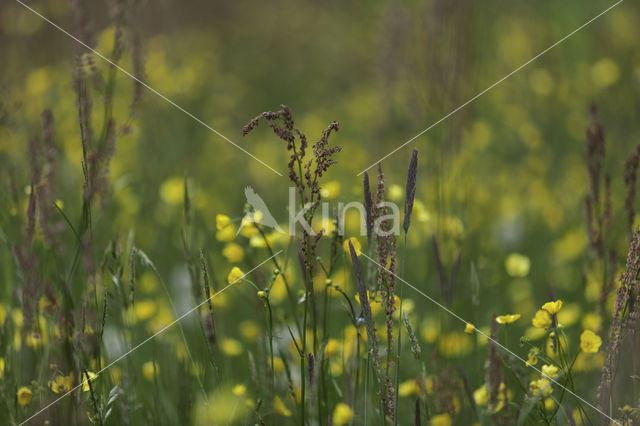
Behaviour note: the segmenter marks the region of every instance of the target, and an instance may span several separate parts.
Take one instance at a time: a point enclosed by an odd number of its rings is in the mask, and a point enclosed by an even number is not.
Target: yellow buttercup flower
[[[275,411],[279,414],[285,417],[290,417],[292,414],[291,410],[288,409],[280,397],[276,395],[274,398],[273,405]]]
[[[87,375],[86,376],[83,372],[82,377],[82,384],[83,392],[87,392],[91,389],[87,380],[87,376],[88,376],[88,380],[91,381],[95,380],[98,376],[94,373],[90,371],[87,371]]]
[[[23,386],[24,387],[20,387],[17,393],[17,399],[18,403],[22,406],[26,406],[30,403],[32,399],[33,393],[30,389],[30,388]]]
[[[527,367],[532,366],[537,364],[538,360],[538,359],[535,353],[531,353],[531,351],[528,355],[528,358],[525,364]]]
[[[399,384],[398,389],[398,394],[400,397],[415,396],[419,396],[421,392],[420,393],[420,388],[417,384],[415,380],[409,380]]]
[[[353,411],[347,404],[343,403],[338,403],[334,409],[333,416],[332,420],[334,425],[344,425],[348,424],[352,421],[353,417]]]
[[[533,381],[530,384],[531,389],[534,396],[541,394],[546,397],[552,393],[553,389],[550,381],[546,378],[541,378],[541,379]]]
[[[343,246],[343,247],[349,258],[351,257],[350,256],[349,240],[352,244],[354,249],[357,256],[360,256],[361,252],[361,245],[357,238],[353,237],[352,237],[347,240],[344,241]]]
[[[554,301],[548,302],[543,305],[542,304],[542,309],[546,311],[550,314],[552,315],[556,314],[561,310],[562,306],[562,301],[560,300],[556,300],[558,301]]]
[[[235,386],[234,386],[232,390],[232,393],[236,396],[244,396],[247,390],[246,386],[243,384],[239,384]]]
[[[451,426],[452,424],[452,420],[449,414],[443,413],[444,414],[439,414],[432,417],[430,423],[431,426]]]
[[[528,275],[530,268],[530,260],[527,256],[520,254],[516,253],[512,253],[506,258],[505,263],[505,267],[508,274],[513,277],[524,277]]]
[[[149,361],[144,363],[142,367],[143,377],[147,380],[152,381],[158,374],[158,366],[155,362],[151,361]]]
[[[243,278],[244,274],[242,270],[241,269],[237,267],[233,267],[229,274],[228,275],[227,280],[229,284],[232,284],[239,281],[239,280]]]
[[[244,257],[244,252],[243,248],[239,245],[235,243],[231,242],[226,245],[222,251],[223,256],[231,263],[237,263],[242,261]]]
[[[71,373],[67,376],[59,375],[55,377],[54,381],[49,381],[48,384],[52,391],[57,394],[64,392],[68,392],[72,389],[73,385],[73,373]]]
[[[534,316],[532,320],[532,325],[537,328],[545,328],[549,327],[552,323],[552,320],[549,314],[546,310],[538,310]]]
[[[583,352],[590,353],[597,353],[602,343],[601,337],[590,330],[584,330],[580,337],[580,346]]]
[[[473,334],[475,330],[475,328],[474,324],[470,323],[466,323],[464,331],[467,334]]]
[[[243,353],[243,348],[242,344],[238,341],[234,339],[230,338],[226,338],[221,341],[220,346],[222,352],[229,356],[237,356]]]
[[[551,398],[546,398],[544,401],[545,410],[548,411],[552,411],[555,407],[555,403],[553,399]]]
[[[520,318],[522,316],[519,314],[509,314],[505,315],[497,316],[496,321],[499,325],[500,324],[506,325],[511,324]]]
[[[336,339],[329,339],[326,345],[325,350],[324,352],[325,356],[329,357],[334,355],[338,353],[339,347],[339,341]]]
[[[322,198],[330,200],[335,198],[339,195],[340,191],[340,183],[337,181],[330,181],[323,184],[320,190],[320,195],[321,193]]]
[[[230,225],[231,221],[229,217],[225,215],[221,214],[217,214],[216,217],[216,230],[221,231]]]
[[[486,385],[482,385],[481,387],[477,389],[473,392],[473,396],[476,404],[482,406],[486,405],[488,402],[488,395],[486,389]]]
[[[542,370],[543,375],[548,376],[546,377],[554,378],[556,377],[559,370],[557,366],[544,364],[546,365],[542,365],[541,372]]]

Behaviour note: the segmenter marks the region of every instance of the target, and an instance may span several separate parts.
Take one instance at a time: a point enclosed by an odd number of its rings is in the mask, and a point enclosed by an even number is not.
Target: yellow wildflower
[[[5,366],[5,359],[0,357],[0,379],[2,379],[4,374]]]
[[[541,370],[543,375],[550,378],[554,378],[557,376],[558,370],[559,370],[557,366],[544,364],[546,365],[542,365],[542,366]]]
[[[552,320],[549,314],[546,310],[538,310],[534,316],[532,320],[532,324],[534,327],[543,329],[548,327],[552,325]]]
[[[552,301],[548,302],[543,305],[542,304],[542,309],[546,311],[550,314],[553,315],[558,313],[562,307],[562,300],[555,300],[557,301]]]
[[[344,241],[343,246],[343,247],[349,258],[351,257],[350,256],[349,240],[352,244],[354,249],[357,256],[360,256],[361,252],[361,245],[357,238],[353,237],[352,237],[347,240]]]
[[[486,405],[488,402],[488,395],[486,389],[486,385],[482,385],[482,386],[474,391],[473,396],[476,404],[482,406]]]
[[[584,330],[580,337],[580,346],[583,352],[590,353],[594,353],[598,351],[602,343],[601,337],[590,330]]]
[[[158,366],[155,362],[151,361],[149,361],[144,363],[142,367],[143,377],[147,380],[152,381],[158,374]]]
[[[329,339],[326,345],[325,350],[325,356],[329,357],[334,355],[338,352],[339,348],[339,341],[336,339]]]
[[[279,357],[274,357],[273,363],[273,367],[274,371],[276,374],[281,373],[285,371],[285,365],[283,360]]]
[[[232,393],[236,396],[241,396],[245,395],[247,390],[245,385],[243,384],[239,384],[235,386],[234,386],[232,390]]]
[[[353,417],[353,410],[347,404],[343,403],[338,403],[334,409],[333,416],[332,420],[334,425],[344,425],[348,424],[352,421]]]
[[[231,242],[226,245],[222,251],[223,256],[231,263],[237,263],[242,261],[244,257],[244,252],[243,248],[239,245],[235,243]]]
[[[173,177],[164,181],[161,185],[159,189],[159,193],[162,200],[166,203],[170,205],[181,205],[184,201],[184,179],[180,177]]]
[[[330,200],[335,198],[339,195],[340,191],[340,183],[337,181],[330,181],[323,184],[320,191],[322,198]]]
[[[505,267],[508,274],[513,277],[524,277],[528,275],[530,268],[530,260],[527,256],[520,254],[516,253],[512,253],[506,258],[505,263]]]
[[[98,376],[94,373],[90,371],[87,371],[87,374],[82,373],[82,384],[83,392],[86,392],[90,390],[90,387],[88,382],[89,381],[91,381],[95,380]],[[88,377],[88,381],[87,381],[87,375]]]
[[[280,397],[276,395],[273,402],[274,410],[279,414],[285,417],[289,417],[293,414],[292,413],[286,406]]]
[[[227,280],[229,284],[232,284],[237,282],[241,279],[243,278],[244,274],[242,270],[241,269],[237,267],[233,267],[229,274],[228,275]]]
[[[552,393],[553,389],[551,386],[551,382],[546,378],[542,378],[531,382],[530,385],[532,392],[534,396],[540,393],[545,397],[549,396]]]
[[[140,301],[136,301],[134,305],[134,312],[137,319],[142,321],[147,319],[151,317],[156,313],[157,309],[157,305],[154,301],[150,300],[142,300]]]
[[[216,230],[221,231],[230,225],[231,221],[229,217],[223,214],[217,214],[216,217]]]
[[[431,420],[430,425],[433,426],[451,426],[452,424],[452,420],[449,414],[443,413],[444,414],[439,414],[432,417]]]
[[[527,367],[532,366],[537,364],[538,360],[537,356],[533,353],[530,352],[528,355],[528,359],[525,363],[525,364]]]
[[[229,356],[236,356],[240,355],[243,351],[243,347],[241,343],[234,339],[226,338],[222,340],[220,345],[222,352]]]
[[[509,314],[505,315],[497,316],[496,321],[499,325],[500,324],[506,325],[511,324],[520,318],[522,316],[519,314]]]
[[[221,242],[230,242],[234,240],[236,236],[236,232],[235,227],[236,226],[230,225],[221,230],[217,231],[216,235],[216,239]]]
[[[468,334],[473,334],[475,330],[475,328],[474,324],[470,323],[466,323],[465,327],[464,332]]]
[[[73,385],[73,373],[71,373],[67,376],[59,375],[55,377],[54,381],[48,381],[48,385],[54,393],[59,394],[57,393],[68,392],[72,389]]]
[[[553,399],[551,398],[546,398],[544,401],[545,410],[547,411],[551,411],[554,410],[555,406],[555,403]]]
[[[28,405],[31,401],[33,394],[33,393],[30,389],[30,388],[23,386],[24,387],[20,387],[17,393],[17,399],[19,404],[23,406],[24,406]]]
[[[415,380],[409,380],[399,384],[398,389],[398,395],[402,397],[412,396],[416,396],[420,395],[420,388],[417,384]]]

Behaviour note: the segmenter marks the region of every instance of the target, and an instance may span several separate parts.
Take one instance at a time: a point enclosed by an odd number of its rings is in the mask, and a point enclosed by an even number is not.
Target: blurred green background
[[[328,1],[234,2],[166,1],[143,2],[131,23],[140,34],[148,84],[285,175],[287,155],[282,144],[263,127],[243,139],[241,127],[261,111],[291,107],[298,127],[314,142],[333,119],[341,124],[331,142],[345,146],[325,180],[332,182],[332,200],[348,202],[362,199],[362,179],[356,174],[614,3],[599,1],[382,1],[358,2]],[[419,149],[417,209],[406,257],[406,279],[440,300],[440,290],[431,248],[431,234],[438,235],[448,269],[459,251],[463,260],[452,309],[481,327],[489,323],[487,312],[523,314],[522,332],[538,306],[548,300],[550,285],[567,304],[574,304],[575,318],[594,310],[599,289],[589,290],[588,245],[583,206],[588,183],[583,151],[590,104],[597,104],[607,141],[606,168],[612,176],[615,228],[612,247],[625,254],[622,171],[625,159],[640,139],[638,117],[640,81],[640,15],[634,2],[624,2],[383,162],[391,198],[401,204],[411,148]],[[190,182],[199,235],[194,245],[207,249],[222,281],[229,269],[220,252],[226,244],[216,239],[215,215],[242,216],[244,186],[253,185],[280,221],[286,221],[287,182],[146,89],[131,133],[119,139],[110,169],[110,194],[95,212],[96,253],[101,253],[108,238],[135,230],[136,245],[149,255],[169,284],[180,312],[192,305],[188,293],[180,238],[184,175]],[[39,133],[39,115],[46,107],[54,112],[60,190],[57,195],[74,221],[81,206],[82,167],[75,95],[72,88],[72,58],[82,47],[13,0],[0,3],[0,166],[3,224],[25,213],[29,181],[28,140]],[[444,330],[462,331],[460,326],[427,301],[405,289],[424,335],[432,319]],[[234,309],[230,301],[220,316],[221,333],[242,341],[237,325],[244,320],[262,321],[255,302]],[[108,4],[90,4],[96,50],[108,54],[113,43]],[[68,1],[56,0],[28,3],[71,33],[77,33]],[[127,118],[133,81],[118,73],[114,113],[121,123]],[[15,302],[18,274],[8,266],[9,250],[4,247],[2,301],[8,306]],[[523,254],[531,263],[525,274],[510,273],[504,262],[513,253]],[[480,307],[470,307],[472,263],[478,271],[480,286]],[[483,350],[475,356],[479,372],[469,372],[474,390],[482,381]],[[247,252],[245,271],[268,256],[255,248]],[[9,179],[18,190],[19,205],[10,203]],[[120,64],[129,71],[132,67],[129,45]],[[237,304],[253,291],[247,288],[246,294],[230,296]],[[230,385],[244,379],[227,372]],[[349,235],[356,235],[357,222],[347,226]],[[103,72],[107,64],[89,54]],[[593,400],[592,385],[582,393]]]

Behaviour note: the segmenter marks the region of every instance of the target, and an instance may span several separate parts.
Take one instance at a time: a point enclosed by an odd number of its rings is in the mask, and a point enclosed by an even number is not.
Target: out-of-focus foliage
[[[430,408],[431,424],[490,422],[506,400],[488,401],[485,383],[486,336],[473,335],[474,328],[490,335],[491,313],[520,315],[501,319],[499,340],[533,365],[549,351],[548,316],[540,307],[554,297],[565,301],[553,325],[562,324],[568,354],[578,354],[573,365],[575,392],[594,404],[604,356],[597,339],[605,346],[616,291],[602,302],[603,275],[623,269],[628,243],[624,214],[624,161],[640,139],[637,119],[640,95],[640,16],[632,4],[621,4],[384,161],[388,199],[402,205],[410,148],[418,147],[420,159],[411,233],[398,251],[405,265],[400,275],[438,301],[443,301],[431,240],[436,235],[443,264],[450,271],[459,253],[462,259],[451,309],[471,324],[469,336],[460,322],[408,287],[402,290],[403,308],[413,323],[424,356],[412,364],[410,345],[403,328],[403,356],[398,390],[400,424],[412,421],[416,397]],[[164,2],[143,2],[128,24],[140,35],[145,82],[286,176],[287,150],[263,125],[243,140],[241,128],[254,115],[286,104],[295,112],[296,124],[315,142],[332,119],[341,124],[332,141],[344,147],[324,179],[322,196],[334,203],[363,199],[360,172],[611,5],[603,2],[412,1],[336,2]],[[202,247],[214,293],[224,286],[233,267],[247,272],[270,255],[263,240],[250,227],[235,235],[244,212],[244,188],[250,185],[265,199],[276,219],[287,229],[288,182],[146,89],[129,130],[118,137],[108,176],[109,189],[93,205],[91,254],[99,264],[111,240],[122,249],[122,256],[138,252],[135,304],[111,307],[102,336],[106,353],[89,369],[95,372],[203,300],[194,296],[184,252],[185,180],[191,205],[189,247],[194,257]],[[25,275],[15,262],[15,247],[21,242],[30,193],[29,140],[40,137],[41,112],[53,111],[57,204],[74,227],[82,218],[83,158],[73,73],[78,52],[88,76],[109,74],[110,66],[13,0],[0,3],[0,394],[13,422],[21,421],[78,382],[79,371],[60,370],[48,357],[51,343],[60,336],[61,292],[54,286],[58,303],[39,297],[35,329],[22,327]],[[269,360],[264,298],[245,282],[212,299],[216,331],[214,350],[202,336],[208,306],[109,369],[95,383],[98,409],[86,401],[89,418],[115,410],[107,423],[240,424],[298,416],[298,354],[289,334],[288,297],[283,276],[293,283],[295,296],[303,289],[295,250],[270,291],[279,353]],[[618,252],[613,266],[591,256],[583,206],[589,183],[584,156],[590,104],[596,104],[606,137],[605,169],[610,174],[614,217],[606,246]],[[325,347],[331,394],[327,411],[338,425],[352,421],[352,395],[344,394],[355,337],[343,296],[318,276],[314,282],[317,294],[333,298],[332,334]],[[436,396],[445,394],[432,352],[445,364],[463,366],[480,416],[474,414],[462,390],[449,398],[453,408],[447,411]],[[109,57],[113,44],[112,5],[90,5],[95,48]],[[71,271],[76,239],[60,214],[60,237],[67,250],[59,260],[40,252],[37,270],[45,275],[53,270]],[[127,122],[134,85],[128,76],[116,73],[112,114],[119,124]],[[74,34],[78,33],[69,4],[62,0],[33,2],[34,8]],[[341,261],[331,280],[355,301],[357,291],[348,254],[340,250]],[[530,370],[530,395],[540,395],[542,413],[557,413],[544,377]],[[100,316],[84,318],[87,283],[75,282],[71,291],[78,302],[74,325],[100,323]],[[612,407],[615,418],[632,418],[639,401],[621,396]],[[258,383],[266,384],[273,369],[280,390],[268,398],[255,392]],[[561,423],[571,414],[578,424],[585,421],[575,399],[565,396],[569,410],[557,415]],[[102,128],[102,92],[94,90],[93,128]],[[68,416],[72,402],[63,402],[42,417]],[[359,236],[359,218],[347,215],[347,237]],[[125,44],[121,67],[132,71],[132,44]],[[289,240],[275,233],[266,238],[275,249],[285,248]],[[105,287],[114,299],[121,286],[105,273]],[[272,273],[269,265],[255,284],[262,289]],[[372,303],[373,316],[383,325],[380,303]],[[517,342],[524,335],[539,351]],[[522,393],[508,377],[507,389]],[[326,257],[329,238],[319,243]],[[43,241],[42,229],[36,228],[34,239]],[[593,409],[585,407],[590,417],[601,420]]]

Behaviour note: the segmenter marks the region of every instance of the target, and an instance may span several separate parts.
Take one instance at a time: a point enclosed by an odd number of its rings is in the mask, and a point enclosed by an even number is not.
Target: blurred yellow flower
[[[541,393],[545,397],[550,395],[553,390],[551,383],[548,378],[542,378],[537,380],[530,382],[530,386],[533,394],[535,396]]]
[[[544,364],[546,365],[542,365],[542,366],[541,370],[543,375],[549,378],[554,378],[556,377],[559,370],[557,366]]]
[[[527,367],[532,366],[537,364],[538,360],[537,356],[533,353],[530,352],[528,355],[528,358],[525,364]]]
[[[83,372],[82,377],[82,386],[83,392],[87,392],[91,389],[90,388],[88,381],[94,381],[98,376],[94,373],[88,370],[86,376]],[[88,379],[87,381],[87,377],[88,375]]]
[[[283,360],[279,357],[274,357],[273,362],[273,369],[276,374],[281,373],[285,371],[285,365]]]
[[[236,236],[236,233],[235,226],[231,224],[231,225],[225,227],[224,229],[217,231],[216,236],[216,240],[220,241],[221,242],[230,242],[234,240]]]
[[[558,313],[561,309],[563,304],[562,300],[558,300],[554,301],[551,301],[544,304],[543,304],[541,308],[546,311],[550,314],[553,315]]]
[[[555,407],[555,403],[553,399],[551,398],[546,398],[544,401],[545,410],[548,411],[552,411]]]
[[[548,327],[552,324],[552,320],[548,312],[544,310],[538,310],[534,316],[532,320],[532,324],[534,327],[543,329]]]
[[[584,315],[582,322],[582,328],[587,329],[597,332],[601,330],[602,324],[602,317],[595,312],[589,312]]]
[[[401,186],[396,184],[392,184],[389,188],[388,195],[389,200],[396,202],[401,201],[404,194],[404,190]]]
[[[464,331],[467,334],[473,334],[475,330],[475,328],[474,324],[470,323],[466,323]]]
[[[557,315],[558,323],[564,326],[569,326],[575,324],[578,320],[581,313],[581,309],[579,304],[575,303],[571,303],[563,306],[561,311]]]
[[[444,414],[439,414],[432,417],[430,421],[430,425],[433,426],[451,426],[452,424],[452,420],[449,414],[443,413]]]
[[[344,241],[343,246],[344,249],[349,259],[351,255],[350,252],[349,241],[353,246],[354,250],[357,256],[360,256],[361,252],[361,245],[358,239],[354,237],[352,237]]]
[[[525,277],[529,274],[530,268],[530,260],[527,256],[517,253],[513,253],[506,257],[505,263],[505,267],[508,274],[513,277]]]
[[[24,406],[28,405],[31,401],[32,400],[33,392],[28,387],[24,386],[23,386],[18,389],[17,394],[17,400],[19,405]]]
[[[252,342],[256,340],[260,329],[255,322],[248,320],[244,320],[239,325],[239,331],[242,336],[247,340]]]
[[[5,362],[4,358],[0,357],[0,379],[2,379],[4,374],[5,366]]]
[[[155,314],[157,310],[157,305],[155,301],[149,300],[141,300],[135,302],[133,306],[135,315],[138,320],[142,321],[147,319],[151,317]]]
[[[243,347],[241,343],[234,339],[230,338],[226,338],[221,341],[220,345],[222,352],[229,356],[237,356],[243,353]]]
[[[419,396],[421,392],[419,387],[415,380],[408,380],[403,382],[398,385],[398,394],[400,397],[415,396]]]
[[[243,271],[239,268],[237,267],[233,267],[229,274],[228,273],[227,281],[230,285],[231,284],[238,282],[241,278],[242,279],[244,275]]]
[[[244,252],[243,248],[239,245],[235,243],[231,242],[226,245],[222,251],[223,256],[231,263],[237,263],[242,261],[244,257]]]
[[[353,410],[347,404],[343,403],[338,403],[335,408],[333,414],[332,420],[334,425],[339,426],[348,424],[352,421],[353,417]]]
[[[580,346],[583,352],[590,353],[597,353],[602,343],[601,337],[590,330],[584,330],[580,337]]]
[[[473,348],[472,343],[473,339],[466,334],[459,332],[453,332],[447,333],[441,335],[438,341],[438,348],[442,355],[449,358],[465,356],[471,352]]]
[[[55,377],[54,381],[48,381],[48,385],[53,392],[57,394],[63,392],[68,392],[72,389],[73,385],[73,373],[71,373],[67,376],[59,375]]]
[[[282,416],[287,417],[291,417],[292,413],[286,406],[280,397],[276,395],[274,398],[273,405],[275,411]]]
[[[488,402],[488,397],[486,389],[486,385],[483,384],[482,386],[474,391],[473,396],[476,404],[482,406],[486,405]]]
[[[522,316],[519,314],[509,314],[505,315],[497,316],[496,321],[499,325],[500,324],[506,325],[511,324],[520,318]]]
[[[339,347],[339,341],[336,339],[329,339],[326,345],[325,350],[325,355],[328,357],[332,356],[338,353]]]
[[[219,232],[226,228],[231,224],[231,220],[230,219],[227,215],[221,214],[217,214],[216,217],[216,228]]]
[[[170,205],[179,205],[183,204],[184,200],[184,179],[180,177],[173,177],[164,181],[161,185],[159,190],[161,199],[166,203]]]
[[[158,366],[155,362],[151,361],[150,361],[143,363],[142,370],[143,376],[146,380],[151,381],[158,375]]]
[[[602,58],[593,65],[591,69],[591,80],[597,88],[605,88],[617,82],[620,75],[619,67],[614,61],[609,58]]]
[[[247,389],[245,385],[243,384],[238,384],[233,387],[232,392],[235,396],[242,396],[246,394]]]
[[[337,181],[330,181],[323,184],[320,190],[320,195],[321,193],[322,198],[329,200],[334,199],[340,194],[340,183]]]

